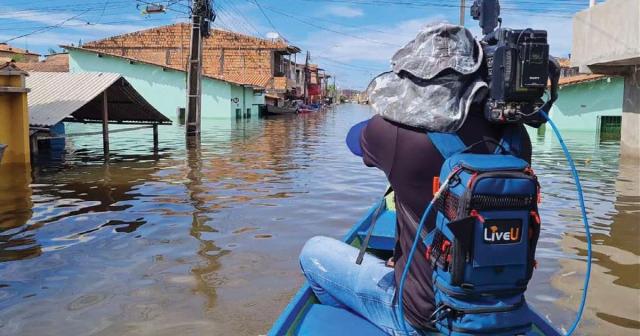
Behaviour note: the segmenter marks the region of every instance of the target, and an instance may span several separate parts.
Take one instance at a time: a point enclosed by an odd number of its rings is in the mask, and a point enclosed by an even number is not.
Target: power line
[[[268,15],[267,15],[258,1],[259,0],[253,0],[253,2],[259,9],[262,14],[266,19],[270,25],[274,30],[276,32],[281,36],[284,38],[284,36],[280,33],[271,20]]]
[[[61,21],[57,24],[49,26],[39,29],[33,31],[29,33],[23,34],[9,39],[4,41],[3,43],[7,43],[14,40],[25,37],[51,30],[62,26],[67,22],[70,21],[87,13],[90,10],[88,10],[84,12]]]
[[[217,3],[217,10],[219,14],[224,14],[230,19],[236,21],[238,25],[237,27],[241,29],[249,35],[255,33],[257,37],[261,35],[260,31],[248,20],[232,5],[231,1],[224,2],[226,7],[222,7],[222,0]]]
[[[349,33],[337,30],[316,24],[299,18],[291,14],[286,13],[271,7],[264,7],[268,10],[277,14],[287,17],[291,19],[310,26],[319,29],[335,33],[336,34],[347,36],[352,38],[366,41],[382,45],[385,45],[395,47],[402,47],[399,45],[385,42],[367,38]]]

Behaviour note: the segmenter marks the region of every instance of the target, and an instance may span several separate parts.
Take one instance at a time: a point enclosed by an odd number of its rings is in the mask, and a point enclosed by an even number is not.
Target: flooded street
[[[344,146],[344,138],[350,126],[373,115],[367,106],[343,105],[324,113],[267,119],[233,120],[203,120],[203,136],[200,150],[185,150],[182,125],[160,127],[160,151],[153,153],[150,129],[111,136],[111,161],[107,166],[102,162],[101,136],[73,139],[65,155],[33,167],[4,167],[0,174],[0,335],[264,335],[302,282],[296,255],[306,240],[315,235],[342,237],[384,190],[386,183],[383,173],[367,167]],[[594,242],[594,274],[583,330],[584,334],[637,335],[640,331],[640,195],[637,165],[618,162],[619,141],[598,142],[593,134],[565,133],[566,141],[572,151],[583,180]],[[538,249],[538,266],[527,299],[558,327],[569,327],[579,300],[586,259],[585,239],[573,182],[558,143],[549,131],[546,137],[534,137],[534,168],[541,180],[543,191],[543,231]],[[93,130],[92,126],[71,125],[68,130]]]

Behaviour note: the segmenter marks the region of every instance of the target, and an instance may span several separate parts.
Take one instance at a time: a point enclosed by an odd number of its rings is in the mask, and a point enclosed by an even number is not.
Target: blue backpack
[[[432,317],[436,327],[446,335],[514,335],[526,333],[532,327],[524,294],[535,266],[535,251],[540,230],[540,220],[537,207],[540,189],[537,178],[527,162],[518,157],[521,150],[521,127],[511,126],[505,129],[504,135],[493,154],[473,154],[468,151],[478,143],[467,147],[455,133],[428,133],[429,138],[445,159],[440,176],[434,179],[434,193],[440,186],[440,180],[449,182],[434,205],[437,211],[435,228],[423,240],[426,245],[426,256],[433,267],[433,279],[436,309]]]

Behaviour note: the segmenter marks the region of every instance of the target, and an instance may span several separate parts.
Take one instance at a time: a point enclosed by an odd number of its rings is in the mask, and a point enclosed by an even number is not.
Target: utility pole
[[[460,13],[459,24],[460,26],[464,26],[465,24],[465,17],[466,11],[465,0],[460,0]]]
[[[309,104],[308,99],[308,86],[310,82],[310,72],[309,65],[310,57],[310,53],[311,52],[307,51],[304,70],[305,75],[304,86],[304,102],[305,104]]]
[[[192,24],[191,29],[190,52],[188,67],[187,82],[187,109],[186,136],[192,138],[199,138],[201,130],[201,117],[202,69],[202,46],[203,38],[210,37],[210,25],[215,19],[215,15],[210,0],[193,0],[192,5]]]

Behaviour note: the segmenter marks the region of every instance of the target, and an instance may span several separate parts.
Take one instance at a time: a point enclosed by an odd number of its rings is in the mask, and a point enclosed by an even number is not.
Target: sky
[[[311,61],[335,76],[338,88],[364,89],[374,76],[389,69],[389,61],[395,51],[414,38],[421,28],[430,23],[441,21],[459,23],[459,0],[214,0],[217,17],[215,27],[264,38],[276,33],[304,51],[296,58],[302,62],[307,49],[311,54]],[[36,0],[28,1],[0,0],[0,41],[46,55],[52,50],[61,51],[59,45],[77,44],[106,37],[177,22],[188,22],[189,0],[154,1],[150,0]],[[589,7],[589,0],[501,0],[503,26],[513,28],[531,28],[548,30],[552,55],[565,57],[570,53],[572,36],[572,14]],[[166,13],[147,15],[142,12],[149,2],[168,5]],[[466,9],[465,25],[478,37],[481,31]],[[465,0],[468,7],[474,0]]]

